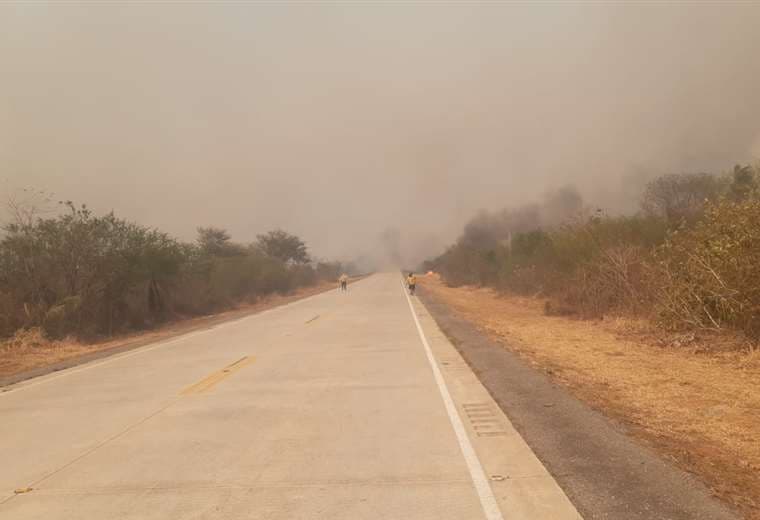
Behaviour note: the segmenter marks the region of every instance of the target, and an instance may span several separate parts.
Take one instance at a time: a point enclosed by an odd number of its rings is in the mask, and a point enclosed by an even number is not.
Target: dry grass
[[[694,473],[710,486],[715,494],[737,506],[752,520],[760,519],[760,351],[747,349],[742,352],[709,348],[711,339],[735,345],[735,338],[661,338],[654,334],[645,322],[628,320],[584,321],[544,315],[544,301],[499,294],[484,288],[448,288],[436,276],[427,276],[422,282],[423,287],[460,314],[569,388],[579,397],[598,409],[630,426],[633,434],[646,441],[682,467]]]
[[[274,295],[264,298],[253,304],[242,305],[235,309],[214,315],[172,322],[154,330],[121,336],[108,341],[93,343],[82,343],[74,339],[55,341],[48,340],[39,329],[21,330],[12,338],[0,343],[0,378],[51,365],[84,355],[132,344],[137,346],[157,341],[198,329],[210,326],[216,323],[255,313],[335,288],[335,284],[327,282],[300,289],[288,295]]]
[[[11,338],[0,345],[0,376],[13,374],[28,367],[32,368],[46,364],[51,364],[81,353],[84,346],[73,340],[52,341],[46,338],[41,329],[36,328],[27,330],[20,330]]]

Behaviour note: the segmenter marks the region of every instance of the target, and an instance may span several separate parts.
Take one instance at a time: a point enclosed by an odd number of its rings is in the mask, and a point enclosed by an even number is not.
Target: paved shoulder
[[[422,341],[430,356],[430,362],[442,388],[441,392],[455,430],[460,430],[462,452],[471,469],[472,480],[479,494],[487,520],[531,520],[540,519],[563,520],[582,520],[581,516],[553,477],[542,464],[446,336],[440,329],[426,308],[419,300],[414,300],[413,311]]]

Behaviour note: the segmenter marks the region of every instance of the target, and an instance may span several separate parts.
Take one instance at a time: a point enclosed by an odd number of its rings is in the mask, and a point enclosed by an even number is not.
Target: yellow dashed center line
[[[256,359],[252,356],[246,356],[222,369],[212,374],[198,382],[184,389],[181,393],[181,395],[188,395],[197,394],[209,391],[220,382],[235,372],[253,363]]]
[[[310,324],[320,319],[323,319],[331,313],[327,312],[328,313],[318,314],[306,321],[305,324]]]

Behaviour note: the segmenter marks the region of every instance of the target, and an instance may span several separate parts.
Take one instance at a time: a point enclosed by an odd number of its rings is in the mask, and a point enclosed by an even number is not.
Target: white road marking
[[[413,306],[411,299],[402,281],[402,289],[405,295],[422,343],[450,421],[455,433],[474,485],[487,520],[504,520],[502,514],[484,471],[470,440],[438,366]]]

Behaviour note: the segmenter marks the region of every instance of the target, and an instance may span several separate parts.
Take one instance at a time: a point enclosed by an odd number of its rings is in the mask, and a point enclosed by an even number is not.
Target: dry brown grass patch
[[[646,321],[625,319],[585,321],[544,314],[544,302],[538,299],[498,294],[490,289],[470,287],[448,288],[435,277],[425,277],[423,286],[461,315],[568,387],[580,398],[631,427],[631,431],[686,469],[700,476],[718,495],[739,507],[752,519],[760,519],[760,368],[760,352],[746,345],[742,352],[735,349],[740,338],[715,336],[659,338]]]

